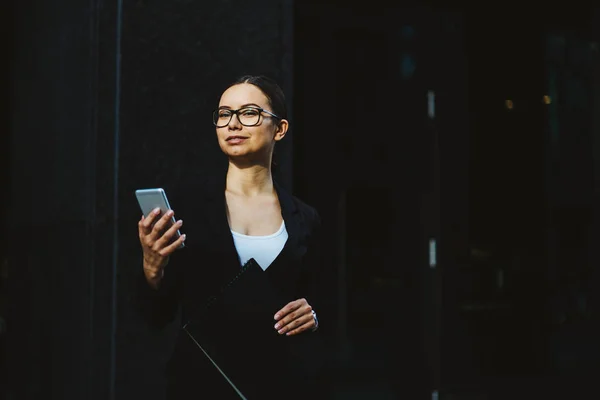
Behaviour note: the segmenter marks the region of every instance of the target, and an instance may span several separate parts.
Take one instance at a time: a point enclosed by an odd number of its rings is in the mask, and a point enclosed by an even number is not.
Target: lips
[[[241,136],[234,135],[232,136],[227,137],[226,141],[232,143],[240,143],[249,138],[248,137],[242,136]]]
[[[234,135],[232,136],[228,136],[226,140],[228,141],[234,139],[245,139],[248,137],[242,136],[238,136]]]

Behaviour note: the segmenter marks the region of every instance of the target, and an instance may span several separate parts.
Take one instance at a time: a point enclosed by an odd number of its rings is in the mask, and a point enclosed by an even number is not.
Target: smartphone
[[[161,211],[159,218],[166,212],[171,209],[165,192],[162,188],[152,188],[148,189],[138,189],[135,193],[140,207],[143,213],[146,218],[155,208],[159,208]],[[178,229],[172,241],[176,240],[182,235]],[[173,215],[169,227],[176,222]],[[182,243],[180,248],[185,247],[184,243]]]

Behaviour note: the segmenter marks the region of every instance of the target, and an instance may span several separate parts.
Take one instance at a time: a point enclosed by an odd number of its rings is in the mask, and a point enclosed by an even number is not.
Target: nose
[[[242,126],[239,120],[238,113],[234,113],[228,125],[228,129],[231,130],[237,130],[241,129]]]

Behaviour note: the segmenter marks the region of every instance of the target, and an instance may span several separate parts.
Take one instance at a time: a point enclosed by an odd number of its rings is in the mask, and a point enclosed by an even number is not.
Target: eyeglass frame
[[[243,123],[239,117],[239,112],[242,110],[247,110],[249,109],[259,111],[259,113],[267,113],[271,117],[275,118],[282,121],[282,118],[275,114],[271,112],[260,107],[252,106],[247,106],[235,110],[227,108],[220,108],[213,110],[213,124],[218,128],[222,128],[226,127],[230,124],[232,120],[234,115],[236,116],[241,125],[248,127],[256,126],[260,124],[261,120],[260,115],[256,123],[252,125],[247,125]],[[226,110],[232,113],[229,120],[224,126],[219,126],[215,120],[215,114],[221,110]]]

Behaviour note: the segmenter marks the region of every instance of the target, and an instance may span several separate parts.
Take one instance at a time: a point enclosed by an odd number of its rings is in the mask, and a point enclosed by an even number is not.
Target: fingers
[[[169,246],[172,240],[176,233],[178,229],[180,229],[183,224],[183,220],[179,220],[174,224],[156,240],[154,247],[158,249],[166,249],[168,244]],[[180,237],[178,240],[182,239]]]
[[[168,227],[170,227],[174,214],[173,210],[168,210],[153,226],[152,231],[150,235],[152,240],[158,240]]]
[[[274,319],[277,321],[285,317],[285,316],[301,307],[303,304],[307,304],[306,300],[304,299],[299,299],[289,303],[275,314]]]
[[[146,217],[142,215],[138,223],[139,237],[141,243],[144,249],[144,254],[147,259],[157,259],[160,265],[164,264],[164,259],[181,246],[187,237],[183,235],[173,241],[176,233],[183,225],[183,221],[180,220],[173,224],[173,218],[174,214],[172,210],[167,211],[164,215],[160,216],[160,209],[156,208]],[[154,262],[149,263],[154,265]]]
[[[310,319],[310,321],[305,323],[297,328],[294,329],[286,333],[286,336],[291,336],[296,335],[303,332],[313,330],[315,326],[314,319],[311,314]]]
[[[299,333],[314,326],[314,319],[312,315],[310,306],[308,306],[308,311],[298,315],[297,317],[291,320],[284,325],[276,324],[276,329],[280,335],[285,334],[288,336]],[[304,310],[304,308],[301,309]]]
[[[312,327],[314,324],[314,319],[312,315],[312,307],[307,303],[305,299],[301,299],[290,303],[276,314],[276,320],[278,320],[274,327],[278,332],[280,334],[284,334],[296,330],[299,332],[304,330],[304,325],[308,323],[308,327]]]
[[[156,219],[160,213],[160,209],[156,208],[146,217],[142,216],[138,224],[140,235],[148,235],[151,233],[153,225]]]
[[[156,242],[167,233],[166,229],[172,227],[174,212],[170,209],[160,217],[161,210],[157,207],[146,217],[143,216],[138,223],[138,228],[140,240],[143,244],[149,247],[154,247]],[[170,236],[166,237],[163,246],[169,243],[174,234],[179,228],[175,228]]]
[[[172,243],[158,251],[158,252],[161,256],[165,257],[169,255],[179,248],[186,238],[186,234],[182,234],[179,238]]]

